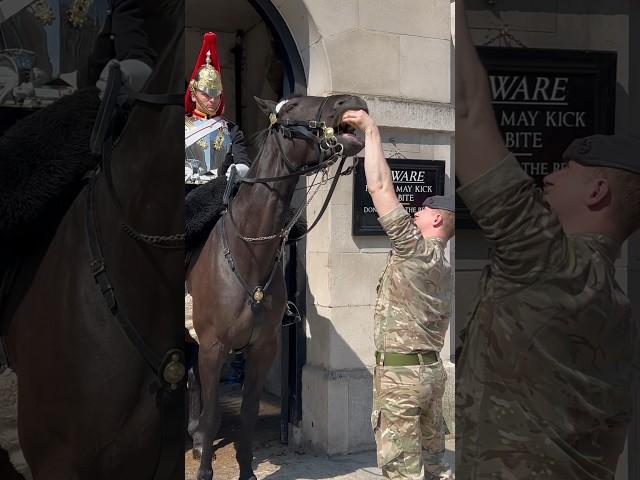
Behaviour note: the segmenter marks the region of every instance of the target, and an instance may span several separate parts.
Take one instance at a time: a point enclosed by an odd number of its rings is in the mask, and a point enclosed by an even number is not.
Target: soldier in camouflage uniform
[[[632,414],[632,390],[638,367],[638,329],[631,316],[630,303],[616,281],[615,261],[624,240],[640,226],[640,142],[626,138],[598,135],[574,141],[565,152],[566,167],[546,177],[543,197],[537,193],[532,179],[525,174],[514,156],[507,151],[495,120],[487,77],[473,46],[462,10],[458,16],[457,45],[456,174],[462,186],[458,192],[488,239],[495,243],[495,254],[483,274],[477,300],[468,321],[457,369],[456,402],[456,471],[462,478],[502,480],[512,479],[613,480]]]
[[[393,249],[379,283],[375,317],[376,366],[374,376],[374,408],[372,420],[377,446],[377,459],[385,478],[416,480],[448,478],[448,467],[443,461],[445,446],[442,402],[447,374],[439,357],[450,319],[452,280],[450,266],[445,256],[445,247],[454,232],[454,200],[450,197],[429,197],[424,203],[424,208],[412,218],[399,202],[394,189],[390,169],[383,155],[378,128],[364,111],[346,112],[343,121],[365,132],[365,173],[368,187],[381,224],[391,241]]]

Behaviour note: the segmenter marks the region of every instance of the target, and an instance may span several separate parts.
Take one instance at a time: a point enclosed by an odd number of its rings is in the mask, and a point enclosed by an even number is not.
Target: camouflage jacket
[[[452,281],[450,265],[445,257],[445,242],[437,238],[423,238],[412,218],[401,205],[378,219],[392,242],[393,248],[377,288],[377,303],[375,309],[375,349],[380,352],[409,353],[427,351],[441,351],[451,314],[451,297]]]
[[[557,218],[542,203],[534,188],[533,180],[525,174],[513,156],[509,156],[491,171],[459,189],[459,193],[487,238],[495,243],[494,258],[484,272],[477,301],[468,320],[462,352],[456,366],[456,430],[457,470],[463,478],[486,479],[613,479],[618,456],[624,446],[626,424],[630,423],[634,349],[638,341],[637,330],[631,318],[630,303],[616,282],[614,262],[620,246],[600,234],[565,235]]]

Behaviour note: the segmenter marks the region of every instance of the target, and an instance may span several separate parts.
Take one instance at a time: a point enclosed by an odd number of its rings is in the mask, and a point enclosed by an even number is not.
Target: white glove
[[[104,67],[95,86],[100,90],[99,96],[102,101],[107,82],[109,70],[112,65],[119,65],[122,75],[122,86],[118,95],[118,102],[120,105],[124,104],[127,98],[125,90],[125,86],[135,91],[139,92],[142,88],[151,74],[152,70],[150,66],[139,60],[131,59],[120,61],[112,59]]]
[[[247,165],[243,164],[234,164],[236,169],[237,175],[244,178],[249,170],[249,168]],[[227,170],[226,175],[227,179],[229,179],[231,171],[231,167]]]

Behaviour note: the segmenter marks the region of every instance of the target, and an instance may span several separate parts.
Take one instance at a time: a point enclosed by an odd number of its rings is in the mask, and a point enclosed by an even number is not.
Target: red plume
[[[209,50],[211,53],[211,64],[221,76],[221,72],[218,54],[217,51],[217,35],[211,31],[204,34],[201,48],[190,77],[190,81],[194,79],[199,69],[206,64],[206,55]],[[185,100],[184,102],[186,115],[190,115],[193,111],[195,107],[195,103],[191,99],[191,93],[188,86],[185,96]],[[224,111],[224,97],[221,93],[221,102],[219,107],[214,116],[222,115]]]

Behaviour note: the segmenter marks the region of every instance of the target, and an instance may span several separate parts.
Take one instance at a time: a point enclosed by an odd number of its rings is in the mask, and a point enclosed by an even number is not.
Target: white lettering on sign
[[[405,170],[392,170],[392,179],[394,183],[399,182],[425,182],[425,171]]]
[[[542,139],[542,132],[505,132],[505,141],[507,148],[511,149],[534,148],[543,148]]]
[[[587,127],[584,119],[586,112],[572,112],[550,111],[546,111],[546,127],[568,127],[570,128]]]
[[[499,102],[566,102],[567,96],[568,77],[558,77],[554,78],[544,77],[537,77],[534,79],[524,76],[495,75],[490,77],[491,88],[494,101]]]
[[[527,174],[533,176],[546,175],[550,173],[549,168],[550,164],[543,162],[521,162],[521,165]]]
[[[531,127],[535,126],[537,118],[541,111],[524,111],[517,113],[513,111],[502,111],[501,114],[500,126],[519,127]]]
[[[414,200],[414,195],[412,194],[400,194],[402,195],[398,195],[398,200],[401,202],[413,202]]]

